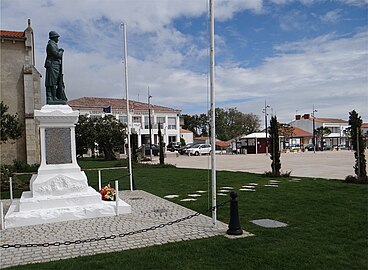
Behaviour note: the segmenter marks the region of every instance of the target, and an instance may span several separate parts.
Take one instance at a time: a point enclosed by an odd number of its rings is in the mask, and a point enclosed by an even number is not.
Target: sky
[[[316,117],[328,117],[348,120],[349,112],[354,109],[362,116],[364,122],[368,122],[368,0],[215,0],[215,105],[224,109],[235,108],[244,113],[253,113],[264,119],[263,109],[266,103],[270,107],[267,113],[277,115],[279,122],[291,122],[296,114],[312,113],[314,105]],[[151,103],[181,110],[183,114],[195,114],[206,113],[209,109],[209,4],[207,0],[34,0],[0,0],[1,14],[1,29],[23,31],[27,26],[27,19],[30,18],[35,37],[36,66],[45,79],[44,61],[46,56],[45,51],[49,31],[54,30],[60,34],[59,47],[65,50],[63,64],[66,93],[69,100],[87,96],[94,97],[125,98],[122,21],[127,24],[128,77],[129,99],[146,102],[148,86],[152,96]],[[45,97],[44,85],[41,96]]]

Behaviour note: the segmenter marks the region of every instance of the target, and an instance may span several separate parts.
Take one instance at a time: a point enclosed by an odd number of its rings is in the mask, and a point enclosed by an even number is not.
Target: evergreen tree
[[[269,132],[270,138],[269,136],[268,140],[270,147],[270,157],[272,161],[271,165],[272,169],[272,175],[275,176],[280,176],[280,172],[281,166],[280,158],[279,139],[279,124],[276,116],[272,116],[270,122]]]
[[[159,160],[161,165],[165,164],[164,163],[164,146],[163,137],[161,131],[161,123],[158,124],[159,129],[158,129],[159,145]]]
[[[366,164],[365,153],[365,148],[366,148],[364,139],[363,138],[361,129],[362,121],[361,117],[357,115],[359,114],[354,110],[353,111],[349,113],[349,123],[350,127],[349,130],[351,135],[352,145],[354,152],[355,159],[356,159],[354,167],[355,173],[357,177],[358,181],[362,181],[367,182]]]

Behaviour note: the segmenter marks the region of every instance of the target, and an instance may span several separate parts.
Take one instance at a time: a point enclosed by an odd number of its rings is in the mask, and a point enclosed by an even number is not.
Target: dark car
[[[313,151],[314,149],[314,145],[313,144],[309,144],[305,146],[305,150],[306,149],[309,151]]]
[[[180,142],[170,142],[167,147],[167,150],[173,152],[179,150],[181,146]]]
[[[180,148],[178,151],[181,155],[184,155],[185,154],[187,149],[195,145],[197,143],[190,143]]]
[[[137,150],[137,153],[143,153],[144,150],[144,155],[149,156],[150,154],[150,149],[149,145],[144,145],[140,146]],[[159,146],[155,144],[152,144],[152,155],[157,156],[159,155]]]

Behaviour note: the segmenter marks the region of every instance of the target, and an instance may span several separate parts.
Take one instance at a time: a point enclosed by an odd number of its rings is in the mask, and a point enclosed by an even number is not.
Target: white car
[[[211,145],[207,144],[197,144],[187,149],[186,150],[186,154],[191,155],[200,156],[198,155],[209,154],[211,153]]]

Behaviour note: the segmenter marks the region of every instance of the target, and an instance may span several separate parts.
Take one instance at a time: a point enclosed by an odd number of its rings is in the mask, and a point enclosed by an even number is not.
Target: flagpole
[[[126,32],[126,23],[122,23],[121,25],[123,29],[124,49],[124,75],[125,85],[126,103],[127,123],[127,127],[128,147],[128,158],[130,189],[132,192],[133,190],[133,180],[132,167],[131,138],[130,139],[131,131],[131,127],[129,103],[128,86],[128,74],[127,57],[127,53]]]
[[[216,142],[215,125],[215,96],[214,85],[215,81],[214,68],[215,61],[214,56],[214,1],[210,0],[210,97],[211,109],[210,107],[211,113],[211,158],[212,192],[212,222],[215,227],[216,225],[217,216],[216,201],[216,165],[215,146]]]

